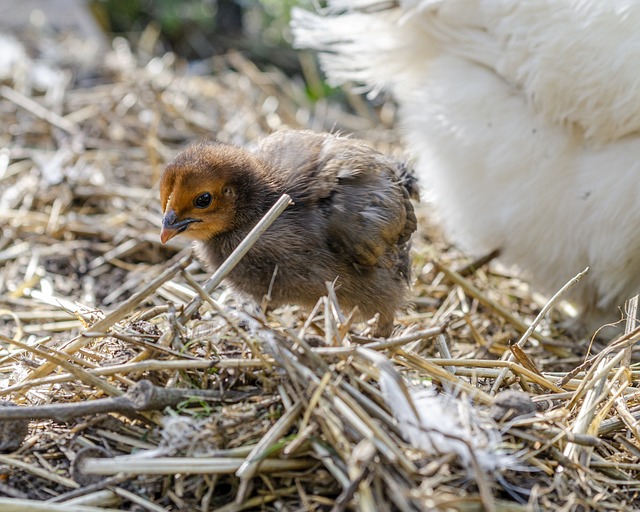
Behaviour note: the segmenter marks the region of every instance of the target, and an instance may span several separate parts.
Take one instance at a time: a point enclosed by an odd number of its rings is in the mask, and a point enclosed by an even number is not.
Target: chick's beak
[[[185,231],[191,223],[200,222],[200,220],[191,218],[180,220],[173,209],[170,209],[164,214],[160,236],[161,243],[164,244],[177,235]]]

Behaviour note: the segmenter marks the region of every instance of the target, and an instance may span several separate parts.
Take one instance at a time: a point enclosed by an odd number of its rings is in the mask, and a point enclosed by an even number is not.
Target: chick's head
[[[160,190],[163,218],[160,238],[163,244],[177,235],[182,233],[191,239],[205,241],[234,227],[238,206],[238,195],[243,187],[253,163],[249,155],[234,146],[217,143],[201,143],[190,146],[178,155],[166,168],[161,178]]]

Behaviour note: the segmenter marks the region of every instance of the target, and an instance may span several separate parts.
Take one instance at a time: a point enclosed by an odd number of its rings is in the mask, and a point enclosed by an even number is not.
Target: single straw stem
[[[219,286],[222,281],[235,267],[260,237],[282,213],[289,205],[293,203],[289,195],[283,194],[236,248],[232,253],[206,282],[202,285],[202,289],[209,294]],[[182,322],[191,317],[199,308],[204,300],[198,295],[189,303],[178,319]]]

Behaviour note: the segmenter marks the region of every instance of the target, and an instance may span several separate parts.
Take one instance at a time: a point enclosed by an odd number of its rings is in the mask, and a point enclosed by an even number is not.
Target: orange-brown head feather
[[[238,219],[243,218],[242,209],[255,193],[256,185],[264,171],[264,164],[245,150],[231,145],[212,142],[190,145],[168,164],[161,178],[160,193],[163,210],[163,225],[160,240],[164,243],[178,234],[183,233],[191,239],[204,241],[236,227]]]

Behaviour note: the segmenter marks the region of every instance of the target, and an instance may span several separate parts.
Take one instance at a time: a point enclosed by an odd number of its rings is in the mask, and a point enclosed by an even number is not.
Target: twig
[[[188,271],[184,270],[181,273],[182,276],[198,294],[198,296],[213,308],[215,312],[219,315],[234,329],[247,345],[250,349],[254,357],[262,361],[268,369],[271,369],[271,365],[256,345],[255,341],[249,336],[247,334],[207,292],[198,284]]]
[[[519,332],[526,333],[529,327],[520,319],[515,316],[501,305],[490,299],[469,281],[456,272],[448,268],[441,263],[434,260],[433,263],[437,270],[445,274],[451,281],[460,286],[470,295],[486,306],[490,308],[516,328]],[[557,348],[556,344],[552,341],[547,339],[535,331],[530,335],[539,341],[544,345]]]
[[[70,505],[62,503],[49,503],[36,500],[8,498],[0,498],[0,510],[7,512],[67,512],[71,510],[75,512],[116,512],[120,509],[107,508],[95,506],[81,505],[74,505],[71,509]]]
[[[346,487],[338,497],[331,512],[341,512],[347,509],[349,503],[358,490],[360,494],[359,501],[362,510],[375,510],[374,501],[369,485],[365,484],[361,485],[370,473],[370,467],[377,452],[374,445],[370,441],[365,439],[358,444],[353,451],[348,466],[349,476],[351,480],[350,484]]]
[[[401,363],[427,371],[427,373],[441,381],[451,383],[457,390],[463,390],[468,393],[471,398],[480,402],[491,405],[493,404],[493,398],[487,393],[481,389],[474,386],[430,361],[414,353],[411,353],[399,350],[395,358]]]
[[[131,456],[123,456],[112,458],[89,458],[83,463],[82,472],[89,474],[109,475],[119,473],[131,475],[168,475],[180,473],[185,474],[234,474],[244,462],[240,459],[205,457],[169,457],[147,458]],[[290,460],[266,459],[260,462],[259,473],[298,471],[307,470],[317,462],[309,459],[294,459]]]
[[[518,347],[522,348],[528,339],[534,332],[536,328],[552,307],[558,302],[562,295],[581,280],[584,277],[588,274],[590,268],[586,267],[582,272],[580,272],[563,286],[553,295],[541,310],[525,332],[517,342]]]
[[[105,332],[125,317],[164,283],[177,275],[181,270],[187,266],[191,259],[190,255],[181,257],[181,259],[168,268],[141,290],[122,303],[118,308],[101,320],[91,326],[90,331]],[[84,336],[81,334],[72,340],[61,352],[71,354],[79,350],[94,338]],[[28,379],[34,379],[43,377],[48,374],[56,368],[56,364],[51,363],[47,363],[35,370],[29,375]]]
[[[271,447],[280,440],[280,438],[290,430],[294,422],[303,410],[302,402],[298,402],[291,408],[285,412],[264,436],[242,463],[236,472],[236,476],[240,478],[241,482],[236,498],[236,503],[241,504],[245,499],[249,481],[257,472],[262,462],[266,457]]]
[[[639,295],[636,295],[630,299],[625,306],[626,306],[626,312],[627,316],[625,328],[625,333],[632,332],[636,327]],[[627,367],[631,366],[631,362],[633,345],[631,345],[625,349],[625,357],[621,364]]]
[[[125,394],[121,396],[73,403],[60,403],[38,406],[24,406],[3,408],[0,417],[0,422],[15,419],[51,419],[55,421],[64,422],[75,417],[107,413],[129,414],[144,411],[161,410],[167,407],[173,407],[190,398],[197,398],[201,400],[232,403],[244,400],[256,393],[229,390],[222,392],[215,390],[181,389],[177,388],[165,388],[153,385],[149,380],[141,380]]]
[[[557,291],[545,305],[515,345],[521,349],[528,339],[535,334],[535,329],[548,312],[564,293],[581,279],[588,274],[589,268],[587,267],[586,269],[579,273],[564,285],[561,289]],[[506,368],[498,377],[492,386],[491,393],[493,394],[497,393],[507,373]],[[515,358],[513,353],[505,353],[504,359],[511,361]]]
[[[595,381],[605,376],[612,367],[609,363],[613,357],[618,362],[620,362],[620,351],[640,341],[640,326],[632,331],[621,336],[613,342],[604,350],[592,358],[592,365],[568,404],[566,404],[567,409],[572,409],[585,392],[595,386]]]
[[[614,355],[610,353],[607,357],[603,357],[596,368],[596,371],[588,382],[590,386],[586,393],[586,395],[571,431],[578,434],[588,433],[589,429],[593,428],[592,421],[595,415],[597,406],[605,397],[603,391],[608,375],[612,368],[622,360],[625,354],[621,351]],[[582,455],[588,454],[582,446],[572,443],[568,443],[562,454],[569,459],[578,462]],[[577,390],[576,395],[577,396],[581,390]],[[581,463],[585,464],[587,461],[582,460]]]
[[[50,124],[67,132],[72,135],[80,134],[80,129],[78,125],[59,115],[53,111],[46,108],[30,98],[21,94],[8,86],[2,85],[0,88],[0,95],[36,116],[46,121]]]
[[[451,354],[448,347],[446,338],[443,334],[439,334],[436,338],[436,345],[441,358],[444,359],[451,359]],[[454,375],[456,372],[456,368],[452,366],[445,366],[445,369]]]
[[[378,351],[396,348],[415,341],[431,339],[443,333],[446,326],[439,326],[384,340],[380,340],[373,338],[367,338],[352,334],[351,339],[359,343],[365,343],[361,347]],[[344,353],[351,352],[358,347],[321,347],[313,350],[320,354],[332,354],[344,352]]]
[[[256,225],[245,238],[209,279],[202,285],[202,289],[209,294],[218,287],[227,274],[234,268],[260,237],[292,202],[290,196],[283,194],[275,204],[270,209]],[[192,317],[202,304],[203,299],[198,295],[190,302],[180,316],[178,320],[182,322]]]
[[[19,468],[40,478],[48,480],[57,484],[68,488],[75,489],[79,487],[78,483],[54,472],[48,471],[22,460],[23,457],[16,457],[8,455],[0,455],[0,464],[6,465],[10,467]],[[17,508],[11,509],[2,505],[2,500],[0,497],[0,510],[26,510],[24,509]],[[6,408],[2,411],[9,410],[9,408]]]
[[[494,250],[478,258],[466,265],[455,271],[463,277],[467,277],[476,272],[480,268],[499,256],[501,251],[498,249],[494,249]]]
[[[54,353],[40,349],[40,348],[23,343],[17,340],[11,340],[0,333],[0,341],[12,344],[24,350],[32,353],[50,362],[49,364],[58,365],[68,371],[82,381],[97,388],[110,395],[116,396],[123,393],[117,388],[71,363],[58,353]]]
[[[86,373],[98,376],[147,371],[164,371],[193,370],[200,369],[205,370],[214,368],[225,369],[257,368],[266,367],[266,363],[255,359],[234,359],[214,360],[208,361],[187,359],[185,360],[149,360],[86,370]],[[0,396],[8,395],[13,392],[28,388],[49,384],[67,382],[72,378],[72,373],[58,375],[25,381],[0,390]]]

